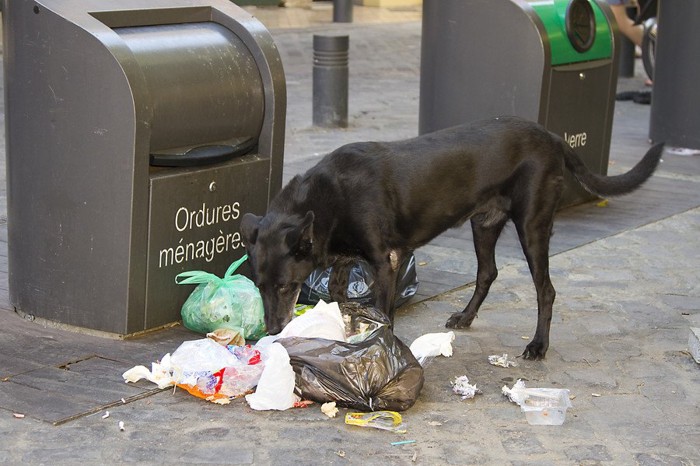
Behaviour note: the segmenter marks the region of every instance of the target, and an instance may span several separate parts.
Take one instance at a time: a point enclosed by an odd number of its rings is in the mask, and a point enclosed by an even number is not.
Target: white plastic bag
[[[292,407],[300,398],[294,394],[295,375],[286,349],[280,343],[272,343],[264,349],[265,367],[257,386],[255,393],[246,395],[246,399],[252,409],[257,410],[285,410]]]

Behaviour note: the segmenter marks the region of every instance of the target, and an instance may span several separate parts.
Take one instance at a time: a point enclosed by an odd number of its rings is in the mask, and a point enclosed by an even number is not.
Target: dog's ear
[[[254,245],[257,239],[258,233],[259,224],[262,219],[262,216],[257,216],[250,213],[246,213],[242,218],[240,227],[243,238],[245,243],[249,245]]]
[[[298,228],[291,232],[287,236],[287,244],[294,256],[298,259],[302,259],[307,257],[312,253],[313,235],[313,223],[315,217],[313,211],[308,211]]]

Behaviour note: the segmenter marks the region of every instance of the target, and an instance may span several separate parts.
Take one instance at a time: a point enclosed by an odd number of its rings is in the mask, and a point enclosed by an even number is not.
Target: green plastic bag
[[[208,333],[220,328],[226,328],[238,331],[244,338],[256,340],[266,335],[263,304],[259,291],[253,282],[243,275],[233,275],[236,269],[249,257],[245,255],[240,259],[230,265],[223,278],[204,271],[191,271],[178,274],[175,279],[175,283],[184,285],[193,284],[198,285],[182,306],[181,314],[185,327],[193,331],[201,333]]]

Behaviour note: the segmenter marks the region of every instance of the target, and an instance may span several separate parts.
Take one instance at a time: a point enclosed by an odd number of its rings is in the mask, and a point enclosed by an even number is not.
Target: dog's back
[[[506,117],[473,124],[458,126],[406,140],[391,142],[361,142],[344,145],[330,154],[296,181],[301,186],[318,190],[319,209],[335,206],[334,218],[346,230],[362,236],[377,228],[371,224],[381,223],[381,233],[387,242],[414,249],[426,243],[448,228],[459,225],[474,215],[491,215],[492,211],[507,212],[511,204],[511,198],[531,183],[562,183],[564,164],[560,142],[539,125],[519,118]],[[321,194],[320,184],[325,188]]]

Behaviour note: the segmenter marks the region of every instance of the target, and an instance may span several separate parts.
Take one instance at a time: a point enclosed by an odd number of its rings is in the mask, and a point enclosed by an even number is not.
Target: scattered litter
[[[423,261],[419,262],[418,261],[418,266],[423,266],[427,265],[427,262]]]
[[[25,414],[17,413],[13,413],[13,417],[18,419],[22,419],[25,418]]]
[[[118,427],[120,431],[125,431],[125,425],[123,421],[119,421],[118,423]]]
[[[671,154],[679,156],[696,156],[700,155],[700,150],[693,148],[689,148],[673,146],[666,146],[663,151],[667,154]]]
[[[443,424],[442,422],[438,421],[430,421],[428,424],[431,426],[442,426]]]
[[[313,308],[313,306],[311,305],[305,304],[301,304],[297,303],[295,306],[294,311],[294,315],[297,316],[303,315],[306,311]]]
[[[692,356],[696,363],[700,364],[700,328],[694,327],[690,328],[689,340],[688,344],[690,353]]]
[[[231,400],[230,398],[219,398],[211,396],[204,399],[206,400],[215,403],[215,404],[224,405],[230,404]]]
[[[126,402],[124,398],[121,398],[121,400],[122,404],[126,404]]]
[[[150,371],[146,367],[141,365],[133,367],[122,374],[122,375],[126,383],[134,383],[142,379],[145,379],[157,385],[162,389],[171,385],[172,379],[170,372],[170,354],[166,354],[160,363],[154,362]],[[127,402],[122,398],[121,400],[124,405]]]
[[[521,339],[525,340],[529,340],[529,336],[521,336]]]
[[[391,442],[392,447],[393,446],[397,446],[416,443],[416,440],[405,440],[403,441]]]
[[[453,392],[458,395],[462,396],[462,400],[474,398],[475,395],[482,393],[481,390],[476,387],[476,385],[469,384],[469,380],[467,376],[463,375],[455,378],[455,380],[451,382]]]
[[[109,418],[110,414],[109,410],[108,412],[107,410],[104,415],[103,414],[102,419],[106,419]]]
[[[442,333],[428,333],[416,338],[410,346],[410,350],[422,366],[424,366],[435,357],[441,355],[449,358],[453,354],[452,343],[455,339],[455,335],[453,331]]]
[[[598,393],[592,393],[591,396],[594,397],[601,397],[602,395]]]
[[[609,201],[608,199],[604,199],[595,204],[598,207],[607,207],[609,203]]]
[[[346,455],[345,451],[341,450],[335,452],[336,455],[342,458],[344,458]]]
[[[328,403],[324,403],[321,407],[321,410],[324,414],[330,418],[335,418],[339,410],[338,409],[335,402],[326,402]]]
[[[313,404],[314,404],[314,401],[308,400],[301,400],[299,401],[298,401],[293,404],[293,408],[307,408]]]
[[[502,356],[496,355],[490,355],[488,358],[489,363],[492,365],[506,368],[511,367],[517,367],[516,361],[508,358],[508,356],[505,352]]]
[[[513,402],[520,404],[524,401],[524,396],[523,391],[526,387],[524,381],[518,379],[515,383],[511,389],[506,386],[502,386],[502,394],[506,396]]]
[[[387,430],[399,433],[407,433],[402,423],[402,417],[398,412],[390,411],[375,411],[377,412],[365,413],[352,412],[345,415],[345,424],[363,427],[370,427],[383,430]]]
[[[250,392],[257,385],[265,366],[261,352],[257,349],[249,346],[223,346],[212,339],[207,338],[183,342],[172,354],[167,354],[158,362],[152,363],[150,372],[145,366],[137,366],[122,373],[126,382],[136,382],[144,378],[157,385],[162,389],[171,386],[177,386],[200,398],[220,404],[227,404],[229,398],[242,396]]]
[[[239,331],[231,329],[225,328],[220,328],[206,334],[206,337],[213,340],[219,344],[223,346],[231,345],[236,346],[243,346],[246,344],[245,339],[240,333]]]
[[[562,425],[565,419],[567,409],[572,406],[569,397],[569,390],[565,389],[541,388],[527,388],[522,380],[518,379],[511,389],[506,386],[502,386],[502,393],[510,399],[510,401],[517,403],[525,414],[527,422],[531,425]]]

